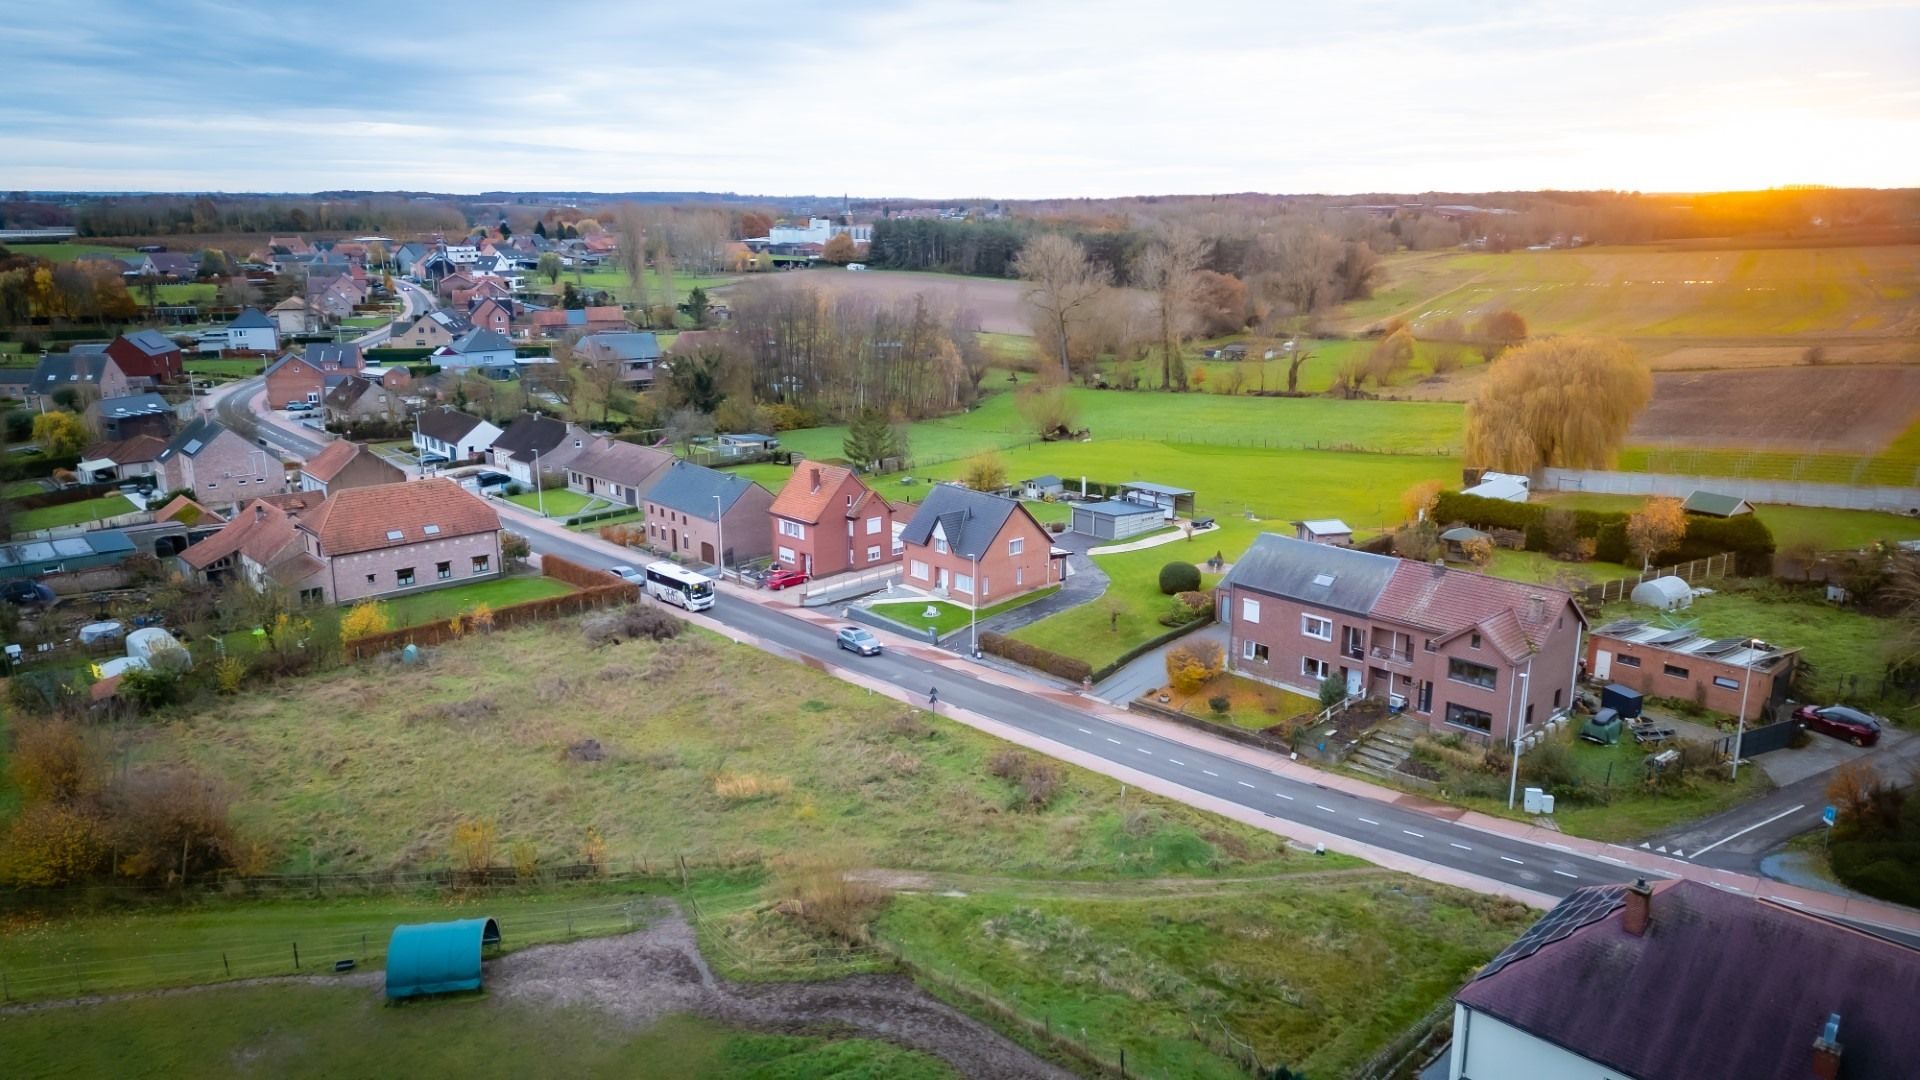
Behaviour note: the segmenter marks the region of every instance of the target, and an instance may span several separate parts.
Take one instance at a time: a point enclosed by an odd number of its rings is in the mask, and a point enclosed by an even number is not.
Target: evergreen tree
[[[547,237],[547,232],[543,221],[536,221],[535,230],[536,235],[543,238]]]
[[[843,452],[846,458],[860,468],[869,468],[886,458],[900,456],[903,451],[894,429],[885,416],[875,410],[866,410],[851,421],[847,437],[843,443]]]

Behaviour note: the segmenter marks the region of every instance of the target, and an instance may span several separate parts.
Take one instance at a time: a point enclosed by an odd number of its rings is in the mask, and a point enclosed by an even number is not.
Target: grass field
[[[1895,514],[1811,507],[1760,505],[1754,512],[1774,535],[1777,547],[1782,550],[1801,544],[1810,544],[1819,550],[1839,550],[1856,549],[1875,541],[1920,539],[1920,519]],[[1644,504],[1642,497],[1576,493],[1552,493],[1536,496],[1534,501],[1557,506],[1594,510],[1632,512]]]
[[[264,359],[189,359],[184,362],[184,369],[191,374],[219,376],[231,378],[248,378],[262,373],[266,362]]]
[[[1856,485],[1914,486],[1920,483],[1920,451],[1913,447],[1911,430],[1878,453],[1865,454],[1658,446],[1627,446],[1619,453],[1616,467],[1626,471],[1798,481]]]
[[[577,276],[571,273],[563,274],[558,283],[550,284],[536,275],[528,275],[528,289],[533,292],[559,294],[567,282],[576,282],[583,288],[605,290],[613,294],[619,303],[633,303],[634,299],[631,283],[623,271],[602,269],[583,273]],[[729,275],[698,275],[674,272],[672,283],[673,304],[684,303],[693,288],[698,287],[710,292],[739,279]],[[662,302],[665,283],[660,274],[650,271],[646,277],[650,300],[656,304]]]
[[[483,603],[492,608],[574,592],[572,587],[553,578],[542,576],[517,576],[488,579],[472,584],[430,590],[385,601],[394,627],[407,627],[448,619]],[[416,570],[422,581],[430,581],[433,567],[423,565]]]
[[[387,1008],[375,990],[284,986],[217,990],[201,994],[116,1002],[12,1018],[0,1025],[0,1051],[17,1075],[134,1078],[239,1076],[314,1077],[393,1075],[682,1077],[711,1080],[796,1077],[940,1079],[954,1074],[939,1060],[873,1040],[747,1033],[688,1016],[673,1016],[638,1032],[582,1008],[551,1008],[481,997],[456,998],[400,1008]]]
[[[11,520],[14,532],[21,532],[86,523],[132,512],[137,508],[122,495],[114,494],[76,502],[21,511]]]
[[[973,617],[969,609],[955,604],[938,601],[915,600],[907,602],[874,606],[876,612],[896,621],[918,628],[932,627],[942,636],[955,630],[968,626]],[[977,616],[981,620],[1025,606],[1057,591],[1058,585],[1022,595],[982,609]],[[939,616],[930,620],[924,617],[924,610],[930,606],[939,610]]]
[[[539,512],[543,506],[546,516],[559,518],[570,517],[581,512],[589,505],[597,501],[594,497],[575,492],[563,487],[539,492],[529,491],[505,497],[508,501],[532,511]]]
[[[40,243],[11,245],[10,249],[16,254],[44,259],[54,262],[72,261],[83,255],[94,254],[104,254],[119,258],[134,258],[138,253],[131,248],[111,246],[82,242],[63,242],[59,243]]]
[[[1693,250],[1649,245],[1540,252],[1431,254],[1388,260],[1387,283],[1378,296],[1345,312],[1343,321],[1357,328],[1402,313],[1420,326],[1447,317],[1469,322],[1489,310],[1507,307],[1520,312],[1534,333],[1596,333],[1629,338],[1694,337],[1727,338],[1910,333],[1915,325],[1913,281],[1920,280],[1920,247],[1790,248],[1747,250]]]

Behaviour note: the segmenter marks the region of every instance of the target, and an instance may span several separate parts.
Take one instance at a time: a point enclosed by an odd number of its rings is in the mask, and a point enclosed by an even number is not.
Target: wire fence
[[[1691,584],[1725,577],[1730,571],[1734,556],[1731,552],[1665,567],[1651,569],[1640,575],[1615,579],[1590,585],[1579,591],[1583,604],[1594,605],[1628,599],[1633,589],[1646,581],[1668,576],[1679,577]]]

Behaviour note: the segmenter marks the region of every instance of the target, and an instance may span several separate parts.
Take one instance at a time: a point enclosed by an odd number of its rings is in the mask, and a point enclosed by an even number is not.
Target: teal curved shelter
[[[498,945],[502,938],[496,921],[490,917],[436,923],[399,925],[393,930],[387,949],[386,996],[391,999],[480,989],[481,985],[481,962],[483,945]]]

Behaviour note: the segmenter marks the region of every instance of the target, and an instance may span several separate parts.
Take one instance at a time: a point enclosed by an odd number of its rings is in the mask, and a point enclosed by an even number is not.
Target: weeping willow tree
[[[1523,474],[1541,467],[1602,468],[1611,464],[1633,421],[1652,396],[1652,377],[1647,367],[1627,344],[1607,339],[1564,337],[1533,341],[1504,353],[1483,379],[1466,412],[1466,459],[1473,466]]]

